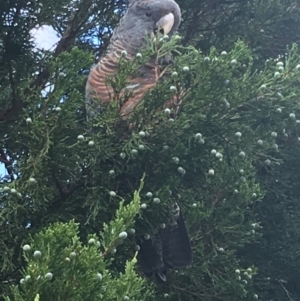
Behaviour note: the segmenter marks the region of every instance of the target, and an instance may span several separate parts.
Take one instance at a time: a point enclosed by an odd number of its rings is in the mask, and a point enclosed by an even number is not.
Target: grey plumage
[[[152,37],[159,31],[164,34],[168,34],[170,38],[177,30],[181,21],[181,12],[177,3],[173,0],[131,0],[127,11],[114,32],[105,55],[101,57],[99,61],[90,71],[86,86],[86,100],[87,118],[92,119],[103,111],[110,102],[118,100],[126,94],[126,88],[131,87],[131,95],[127,100],[120,104],[120,114],[124,120],[129,116],[141,101],[147,92],[155,87],[164,77],[165,71],[172,59],[168,56],[159,60],[152,58],[142,66],[135,75],[130,76],[127,80],[128,84],[118,95],[114,95],[113,89],[107,82],[107,78],[113,78],[118,72],[118,63],[123,51],[127,51],[125,59],[129,60],[133,60],[141,47],[145,46],[145,36]],[[138,239],[140,246],[140,250],[138,254],[138,260],[142,270],[147,275],[154,274],[163,281],[167,280],[165,274],[169,269],[187,266],[192,261],[192,253],[182,214],[180,209],[175,203],[175,207],[172,224],[167,225],[165,229],[161,229],[149,240]],[[166,103],[167,107],[173,101],[171,100]]]
[[[127,53],[125,59],[129,60],[133,60],[141,47],[145,46],[145,36],[153,37],[158,29],[171,37],[177,30],[181,20],[181,12],[177,3],[173,0],[131,0],[127,11],[114,31],[105,55],[101,57],[98,63],[91,69],[87,80],[86,89],[86,100],[87,118],[92,119],[98,114],[102,112],[109,102],[114,101],[118,98],[122,98],[126,92],[126,88],[120,91],[119,95],[114,95],[113,89],[107,82],[107,78],[113,78],[118,72],[118,62],[123,50]],[[120,105],[120,115],[125,119],[130,115],[143,98],[147,92],[155,87],[164,73],[159,64],[153,57],[139,69],[136,75],[129,76],[128,81],[129,86],[135,87],[130,98]]]

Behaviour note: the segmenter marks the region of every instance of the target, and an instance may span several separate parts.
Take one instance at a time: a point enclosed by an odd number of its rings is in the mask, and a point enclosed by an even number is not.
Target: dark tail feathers
[[[138,261],[142,270],[145,274],[150,276],[154,274],[159,279],[166,282],[166,272],[170,269],[185,267],[191,263],[192,259],[192,252],[188,235],[185,226],[184,220],[180,211],[178,217],[171,225],[167,225],[166,228],[160,230],[155,236],[148,240],[138,240],[140,247],[138,254]]]

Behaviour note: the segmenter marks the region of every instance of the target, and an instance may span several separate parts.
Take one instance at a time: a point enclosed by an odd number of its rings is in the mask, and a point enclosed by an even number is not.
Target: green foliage
[[[131,127],[119,118],[119,105],[131,95],[120,97],[102,114],[87,123],[85,118],[84,89],[87,68],[92,64],[91,37],[101,37],[101,44],[107,41],[110,29],[116,23],[123,8],[121,0],[110,3],[100,1],[97,7],[84,0],[72,5],[69,1],[28,4],[18,2],[19,10],[28,8],[37,19],[18,13],[10,26],[1,26],[0,46],[1,68],[0,118],[1,162],[5,164],[8,176],[1,176],[0,193],[1,208],[0,255],[1,261],[0,290],[6,300],[127,300],[178,300],[255,300],[258,296],[263,300],[296,300],[300,295],[297,283],[299,276],[299,207],[298,203],[299,129],[299,87],[300,57],[295,28],[299,28],[298,5],[289,1],[243,1],[211,4],[211,2],[190,0],[180,4],[184,15],[180,39],[148,41],[148,47],[141,50],[142,56],[130,62],[122,58],[119,64],[119,75],[108,80],[117,93],[127,85],[127,75],[135,73],[139,66],[153,56],[158,60],[172,49],[175,64],[167,69],[168,76],[146,95],[132,116]],[[137,236],[155,233],[170,217],[170,201],[177,201],[183,210],[194,254],[193,263],[190,267],[169,273],[167,284],[154,286],[141,275],[136,264],[136,241],[129,229],[134,229]],[[32,52],[32,43],[28,42],[29,30],[37,24],[36,20],[51,24],[60,31],[75,34],[61,40],[62,46],[54,52]],[[164,104],[172,98],[180,105],[179,112],[164,110]],[[0,6],[1,14],[7,16],[16,3],[9,0],[6,6]],[[20,247],[30,243],[31,250],[26,252]],[[41,258],[34,256],[36,250],[41,251]],[[100,28],[93,25],[101,21]]]
[[[77,300],[81,300],[88,297],[88,300],[124,300],[125,296],[130,297],[130,300],[140,300],[140,298],[145,298],[150,299],[152,294],[150,287],[146,285],[145,279],[137,275],[135,270],[136,260],[135,256],[130,260],[126,261],[125,271],[114,276],[108,269],[110,260],[107,259],[108,245],[115,246],[119,236],[111,235],[120,229],[126,229],[126,223],[130,224],[139,210],[139,192],[136,192],[132,203],[125,207],[120,204],[120,207],[116,214],[116,219],[111,222],[109,226],[104,226],[104,230],[101,235],[102,239],[98,240],[96,235],[90,236],[87,246],[80,241],[78,224],[73,221],[66,223],[55,223],[45,229],[34,235],[31,240],[30,245],[26,244],[23,247],[26,265],[22,273],[23,278],[20,280],[20,284],[12,286],[12,297],[6,297],[5,300],[33,300],[38,297],[42,300],[48,299]]]

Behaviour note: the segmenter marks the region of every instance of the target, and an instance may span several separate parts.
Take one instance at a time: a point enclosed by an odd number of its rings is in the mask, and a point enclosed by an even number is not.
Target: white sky
[[[0,163],[0,178],[4,176],[2,175],[6,175],[7,174],[3,163]]]
[[[57,42],[59,41],[60,37],[58,37],[57,33],[53,28],[53,27],[48,25],[45,25],[41,26],[37,26],[30,31],[32,38],[35,43],[36,47],[35,48],[39,50],[43,49],[44,50],[54,50],[55,47]]]

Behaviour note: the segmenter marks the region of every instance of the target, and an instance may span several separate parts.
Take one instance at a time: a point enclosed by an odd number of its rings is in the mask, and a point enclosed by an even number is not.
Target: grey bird
[[[132,60],[135,58],[141,47],[146,46],[146,37],[154,37],[159,32],[170,37],[177,31],[181,21],[181,12],[177,3],[173,0],[131,0],[127,11],[114,31],[112,38],[106,52],[100,59],[96,65],[92,67],[87,80],[86,87],[86,98],[87,118],[91,119],[100,114],[108,103],[116,100],[113,89],[107,82],[107,77],[114,77],[118,72],[118,63],[122,53],[126,52],[125,59]],[[179,207],[176,203],[173,212],[173,221],[163,229],[160,229],[150,240],[144,240],[141,238],[137,238],[140,248],[138,255],[138,261],[142,271],[147,275],[155,275],[162,281],[166,281],[166,272],[171,269],[184,267],[190,264],[192,260],[192,252],[184,221]],[[131,96],[120,107],[120,114],[123,119],[126,119],[140,102],[148,91],[155,87],[165,74],[166,67],[162,68],[161,63],[156,58],[152,58],[144,64],[136,74],[131,76],[127,79],[128,84],[131,88]],[[126,87],[120,92],[119,97],[125,94]]]
[[[118,72],[118,63],[121,56],[126,50],[126,60],[133,60],[142,47],[146,46],[146,41],[145,37],[155,37],[158,31],[170,37],[177,31],[181,21],[181,12],[177,3],[172,0],[131,0],[127,11],[114,31],[106,52],[92,68],[89,74],[86,85],[86,98],[87,118],[91,119],[101,112],[109,102],[116,100],[113,89],[107,82],[107,78],[115,76]],[[128,89],[124,88],[117,97],[122,97],[126,91],[130,90],[131,94],[130,98],[123,103],[120,108],[120,114],[124,120],[131,114],[134,109],[140,102],[148,91],[155,87],[164,74],[167,67],[163,68],[160,63],[156,58],[152,58],[144,64],[136,74],[131,76],[127,79],[128,85]]]

